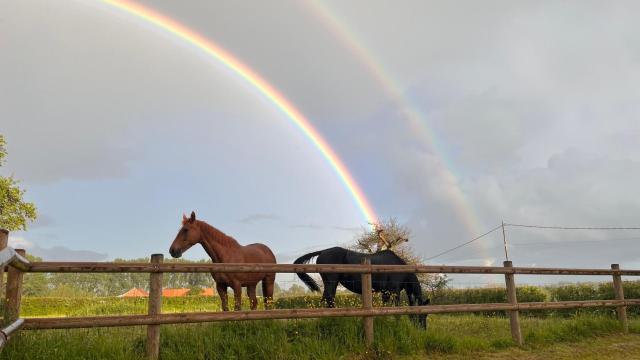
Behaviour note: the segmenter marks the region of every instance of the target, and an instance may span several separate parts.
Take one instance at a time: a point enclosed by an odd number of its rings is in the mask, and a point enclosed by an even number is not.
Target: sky
[[[230,52],[286,96],[309,120],[346,165],[381,219],[395,218],[411,230],[410,245],[425,259],[476,237],[502,223],[572,226],[640,226],[640,200],[635,190],[640,182],[640,27],[634,16],[640,9],[638,2],[550,1],[509,2],[355,1],[237,1],[139,2],[187,26]],[[11,233],[12,243],[51,260],[105,260],[165,253],[179,228],[182,214],[195,210],[198,216],[243,243],[263,242],[285,263],[312,250],[351,243],[368,224],[352,197],[324,157],[272,102],[237,74],[178,37],[100,1],[0,1],[0,132],[7,138],[9,157],[0,174],[13,174],[27,190],[26,198],[38,206],[40,217],[26,232]],[[510,256],[516,266],[609,267],[612,262],[631,269],[640,266],[640,231],[547,230],[506,227]],[[500,265],[504,258],[501,230],[471,244],[431,260],[431,264]],[[207,255],[196,247],[184,255],[195,260]]]

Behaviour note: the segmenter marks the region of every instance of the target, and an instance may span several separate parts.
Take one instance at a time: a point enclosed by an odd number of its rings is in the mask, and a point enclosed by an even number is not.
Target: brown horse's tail
[[[305,273],[297,273],[297,276],[307,285],[310,290],[318,292],[320,291],[320,288],[316,281],[307,274]],[[325,250],[321,250],[315,252],[309,253],[302,256],[294,261],[294,264],[307,264],[312,258],[321,254]]]

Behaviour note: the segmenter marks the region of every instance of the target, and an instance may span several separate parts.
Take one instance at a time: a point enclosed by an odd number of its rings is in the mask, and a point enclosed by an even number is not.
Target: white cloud
[[[27,240],[23,237],[10,235],[8,243],[9,246],[15,249],[25,249],[28,254],[41,258],[47,261],[99,261],[104,260],[109,256],[105,253],[100,253],[88,250],[76,250],[61,246],[56,246],[48,248],[39,246],[31,241]]]
[[[8,242],[8,246],[13,248],[32,249],[35,245],[31,242],[22,237],[18,237],[10,235],[9,238]]]

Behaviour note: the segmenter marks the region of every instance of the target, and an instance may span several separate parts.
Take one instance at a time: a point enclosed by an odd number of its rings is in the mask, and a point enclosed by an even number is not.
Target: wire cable
[[[480,235],[473,239],[449,249],[438,254],[425,259],[425,261],[428,261],[448,253],[470,244],[499,229],[502,228],[502,224],[501,224],[481,235]]]
[[[505,223],[504,226],[519,227],[528,228],[547,229],[570,230],[640,230],[640,227],[577,227],[555,226],[529,225],[527,224],[517,224]]]

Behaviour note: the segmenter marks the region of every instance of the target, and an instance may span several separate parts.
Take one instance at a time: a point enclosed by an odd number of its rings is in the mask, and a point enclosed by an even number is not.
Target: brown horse
[[[275,257],[270,249],[266,245],[258,243],[242,246],[236,240],[203,221],[197,219],[194,211],[189,218],[183,215],[182,227],[178,233],[169,250],[172,257],[178,258],[187,250],[194,245],[200,243],[214,263],[276,263]],[[235,304],[235,310],[241,310],[241,297],[242,287],[247,287],[247,293],[250,298],[252,311],[257,308],[256,287],[258,282],[262,281],[262,285],[265,307],[268,307],[273,296],[275,273],[210,273],[216,283],[216,288],[220,296],[223,310],[228,311],[227,289],[230,285],[234,292]]]

